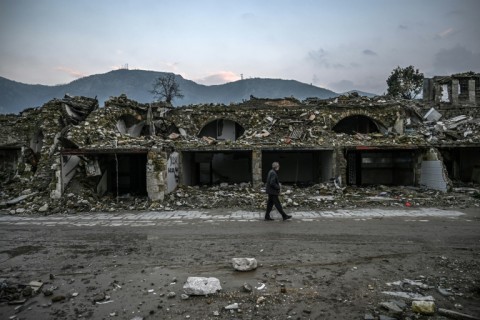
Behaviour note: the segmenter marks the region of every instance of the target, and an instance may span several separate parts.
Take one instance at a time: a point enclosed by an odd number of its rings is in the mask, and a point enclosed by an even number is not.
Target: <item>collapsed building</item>
[[[386,97],[360,97],[356,94],[323,100],[312,98],[301,101],[294,98],[274,99],[259,99],[252,96],[250,100],[230,105],[196,105],[173,108],[166,103],[140,104],[123,95],[110,98],[101,109],[95,99],[67,96],[63,99],[55,99],[36,109],[27,109],[19,115],[1,115],[0,163],[3,181],[2,204],[12,212],[61,211],[64,207],[80,211],[167,209],[178,207],[244,206],[258,208],[263,205],[264,197],[261,191],[273,160],[281,163],[280,179],[286,187],[286,205],[307,206],[357,206],[364,190],[372,199],[379,194],[404,200],[417,190],[427,190],[429,196],[416,198],[432,198],[434,204],[446,192],[467,191],[469,199],[478,207],[478,185],[480,181],[480,111],[478,107],[480,79],[478,74],[466,74],[425,79],[424,100],[393,100]],[[449,99],[441,98],[445,90]],[[379,187],[382,191],[368,192]]]

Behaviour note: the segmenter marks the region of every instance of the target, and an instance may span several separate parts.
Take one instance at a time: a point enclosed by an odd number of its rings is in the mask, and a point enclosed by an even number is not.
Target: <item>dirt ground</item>
[[[292,221],[236,221],[208,222],[194,219],[178,225],[134,226],[109,227],[98,225],[83,227],[67,225],[63,226],[15,225],[0,224],[0,269],[3,289],[0,305],[0,319],[261,319],[451,319],[437,311],[432,315],[422,315],[411,310],[411,300],[392,296],[382,293],[388,291],[415,293],[434,297],[435,307],[480,317],[480,213],[478,209],[461,209],[466,214],[458,217],[401,217],[365,219],[331,218],[296,220],[294,211]],[[207,296],[182,297],[184,283],[189,276],[214,277],[220,280],[222,289],[219,293]],[[6,293],[20,293],[30,281],[42,281],[43,285],[37,294],[26,297],[24,304],[9,304]],[[255,271],[241,272],[233,270],[231,262],[233,257],[254,257],[259,265]],[[394,301],[401,311],[388,310],[380,303]],[[228,310],[224,308],[236,303],[239,309]]]

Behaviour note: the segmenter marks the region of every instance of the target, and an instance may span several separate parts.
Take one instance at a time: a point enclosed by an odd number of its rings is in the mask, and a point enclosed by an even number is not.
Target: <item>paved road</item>
[[[389,284],[404,279],[418,280],[428,285],[428,289],[421,289],[422,294],[435,296],[436,307],[456,310],[456,305],[462,305],[462,312],[472,315],[480,314],[478,287],[480,276],[480,209],[399,208],[316,211],[291,211],[294,219],[284,223],[278,214],[273,222],[263,222],[263,212],[213,210],[123,213],[91,213],[39,216],[0,215],[0,269],[2,277],[14,283],[25,284],[33,280],[44,282],[43,289],[53,290],[53,296],[66,298],[58,302],[42,294],[31,297],[21,306],[0,303],[0,320],[16,316],[20,319],[107,319],[114,315],[119,319],[132,319],[136,316],[149,319],[362,319],[367,314],[392,315],[379,304],[390,299],[383,291],[419,292],[417,287],[393,287]],[[184,300],[180,297],[185,281],[190,276],[216,277],[222,282],[222,292],[212,297],[194,297]],[[234,272],[230,263],[232,257],[255,257],[260,265],[255,271],[243,273]],[[438,287],[449,289],[454,294],[454,300],[437,292]],[[241,309],[232,313],[224,308],[233,303],[240,303]],[[414,318],[409,302],[405,308],[405,315]],[[253,292],[245,292],[241,287],[246,283],[253,287]],[[95,299],[104,294],[109,296],[97,304]],[[177,296],[167,298],[172,291]]]
[[[24,216],[14,215],[0,215],[0,224],[17,225],[31,225],[54,226],[64,225],[81,226],[146,226],[182,224],[203,221],[201,222],[242,221],[248,222],[262,220],[264,213],[238,210],[229,212],[216,210],[183,211],[179,211],[128,213],[85,213],[73,215]],[[434,208],[421,208],[405,209],[361,209],[314,211],[300,211],[292,212],[293,220],[288,222],[305,222],[322,219],[332,219],[347,218],[359,220],[394,217],[403,217],[407,219],[418,219],[432,217],[456,218],[465,215],[464,211],[450,209],[446,210]],[[280,222],[281,218],[277,213],[276,219]],[[275,217],[275,212],[271,215]]]

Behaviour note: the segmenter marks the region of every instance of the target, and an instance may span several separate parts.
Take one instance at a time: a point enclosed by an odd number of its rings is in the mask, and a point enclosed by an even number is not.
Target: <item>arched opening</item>
[[[333,131],[340,133],[344,133],[352,135],[358,133],[366,134],[373,133],[378,133],[384,131],[381,125],[377,122],[369,117],[361,115],[352,115],[354,116],[349,116],[341,120],[333,127]]]
[[[126,115],[122,115],[118,120],[116,124],[116,126],[118,130],[121,134],[129,135],[133,137],[139,137],[142,133],[142,131],[145,125],[145,121],[141,121],[141,118],[134,117],[133,115],[128,114]]]
[[[245,129],[241,125],[236,122],[230,120],[224,119],[218,119],[208,123],[208,124],[203,127],[198,135],[200,138],[205,136],[214,138],[218,140],[226,140],[235,141],[244,133]]]

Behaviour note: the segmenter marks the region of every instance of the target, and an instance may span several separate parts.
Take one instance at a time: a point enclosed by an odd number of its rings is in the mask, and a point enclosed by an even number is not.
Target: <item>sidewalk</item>
[[[81,213],[74,215],[23,216],[17,215],[0,215],[0,225],[32,225],[55,226],[60,225],[83,226],[149,226],[209,222],[235,221],[242,222],[263,221],[264,212],[253,212],[240,210],[229,212],[222,210],[178,211],[126,213]],[[377,218],[403,217],[407,219],[413,219],[433,217],[440,217],[455,218],[464,214],[460,211],[452,210],[445,210],[434,208],[396,209],[364,209],[335,210],[323,211],[297,211],[289,212],[294,218],[287,223],[305,222],[323,219],[329,219],[348,218],[358,220],[365,220]],[[276,221],[270,223],[282,222],[280,217],[275,210],[272,214]]]

